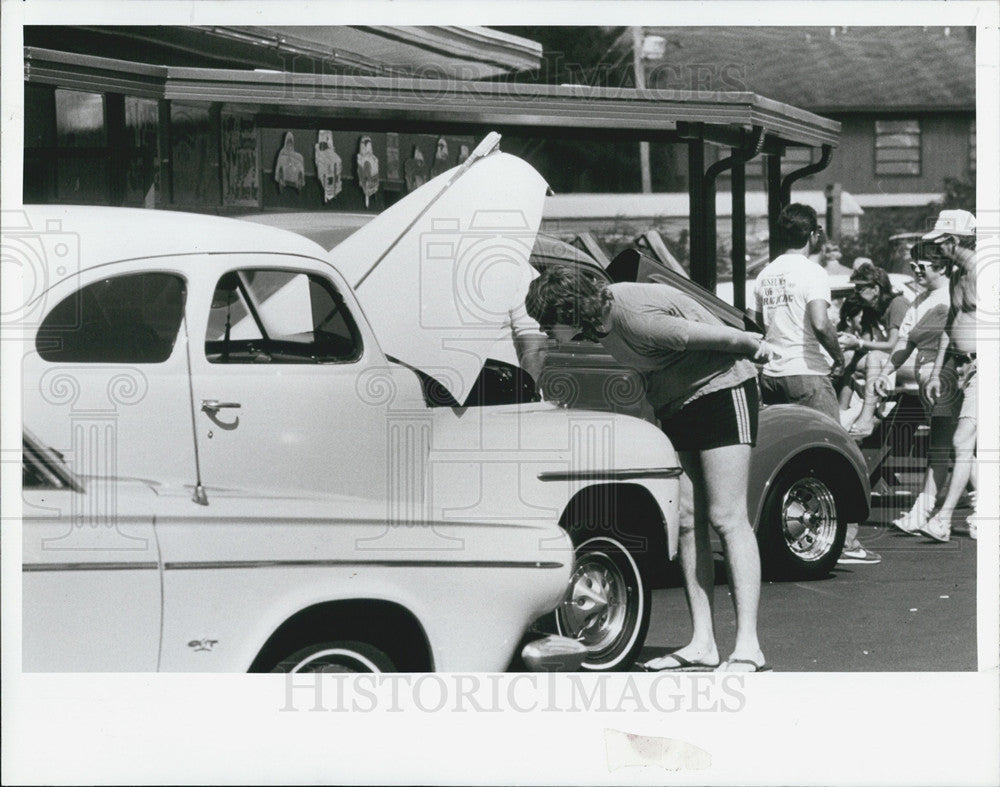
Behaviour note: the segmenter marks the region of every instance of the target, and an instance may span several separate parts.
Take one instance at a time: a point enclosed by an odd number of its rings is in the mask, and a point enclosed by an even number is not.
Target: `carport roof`
[[[750,92],[721,92],[538,85],[521,83],[284,73],[145,65],[127,61],[28,47],[24,48],[26,81],[92,91],[106,91],[183,102],[219,102],[229,107],[277,117],[336,118],[372,130],[395,130],[402,124],[431,133],[489,128],[593,137],[635,138],[670,141],[700,137],[724,145],[742,144],[751,129],[761,126],[765,133],[764,152],[788,145],[837,146],[840,123]]]

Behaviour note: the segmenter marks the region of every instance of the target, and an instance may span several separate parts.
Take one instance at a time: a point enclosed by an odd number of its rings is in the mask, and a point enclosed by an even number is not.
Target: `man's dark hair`
[[[818,229],[817,213],[812,207],[799,203],[793,203],[784,208],[778,218],[776,225],[776,232],[780,247],[784,250],[801,248],[807,244],[812,233]]]
[[[837,331],[844,332],[848,330],[850,320],[858,314],[862,315],[862,332],[869,336],[874,333],[878,320],[878,315],[858,294],[852,293],[846,297],[841,306]]]
[[[890,302],[901,293],[894,290],[889,274],[885,270],[867,262],[861,264],[851,273],[850,280],[855,285],[859,284],[876,285],[879,289],[879,295],[877,306],[878,312],[883,312]]]

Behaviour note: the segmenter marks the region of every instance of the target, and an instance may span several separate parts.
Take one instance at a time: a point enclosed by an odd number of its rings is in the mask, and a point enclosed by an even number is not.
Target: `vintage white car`
[[[502,287],[502,277],[474,276],[491,266],[475,264],[490,257],[478,251],[476,226],[512,226],[506,239],[532,245],[528,261],[537,272],[552,266],[576,266],[605,281],[656,282],[688,293],[725,323],[742,328],[756,328],[740,312],[664,263],[628,248],[611,261],[588,242],[587,251],[530,228],[537,226],[515,210],[491,214],[481,208],[500,186],[510,191],[510,205],[531,207],[545,189],[540,179],[521,176],[524,164],[508,156],[495,159],[504,169],[475,167],[458,182],[465,200],[432,213],[432,221],[419,224],[423,247],[412,244],[414,220],[442,188],[425,198],[421,189],[366,222],[332,212],[253,214],[241,217],[252,222],[286,228],[323,244],[334,243],[329,256],[341,271],[354,271],[352,281],[363,281],[357,292],[368,312],[384,313],[367,299],[391,292],[397,309],[422,309],[419,293],[427,292],[429,280],[422,270],[433,252],[455,261],[454,290],[464,293],[466,302],[480,307],[491,287]],[[776,405],[761,409],[758,441],[752,453],[748,492],[748,512],[760,545],[763,571],[770,578],[802,580],[828,577],[838,562],[849,522],[864,522],[869,512],[870,474],[879,471],[893,439],[863,451],[838,423],[810,408],[794,405]],[[655,417],[645,397],[642,376],[616,362],[601,346],[578,337],[569,341],[549,341],[538,382],[546,399],[574,409],[633,415],[655,423]],[[641,591],[664,586],[670,578],[664,549],[644,524],[649,518],[643,513],[613,517],[640,569]],[[537,391],[508,370],[507,380],[489,364],[472,401],[492,406],[530,400]],[[384,254],[397,257],[392,277],[382,277],[379,289],[370,289],[364,272]],[[576,604],[563,604],[556,621],[561,631],[577,633]],[[509,340],[485,351],[509,362],[515,361]],[[445,329],[450,320],[437,317],[434,329]],[[410,322],[429,323],[422,312]],[[475,340],[472,334],[460,338],[464,342]],[[834,290],[841,299],[846,291]]]
[[[626,669],[642,647],[649,618],[649,577],[661,575],[677,549],[678,460],[668,440],[654,425],[625,415],[569,410],[544,402],[491,407],[460,407],[476,389],[490,347],[503,340],[505,311],[524,294],[513,270],[524,270],[538,226],[545,183],[527,163],[498,152],[472,157],[463,167],[440,176],[393,207],[408,222],[406,232],[381,238],[373,221],[337,247],[336,265],[321,247],[293,233],[228,219],[159,211],[53,206],[26,207],[21,224],[5,227],[5,248],[19,248],[38,285],[19,313],[26,340],[22,367],[24,422],[80,476],[151,479],[126,487],[147,498],[143,570],[125,569],[119,559],[49,549],[65,518],[42,533],[26,527],[24,616],[32,645],[24,654],[27,669],[261,669],[308,660],[310,650],[357,641],[378,648],[398,669],[493,670],[506,666],[528,621],[556,605],[553,582],[569,583],[558,629],[588,646],[587,669]],[[117,609],[142,620],[150,638],[124,662],[110,656],[139,646],[124,639],[129,624],[106,636],[99,629]],[[133,511],[124,489],[98,480],[81,500],[120,500],[122,511]],[[569,576],[565,539],[557,524],[573,538],[578,558]],[[421,637],[394,634],[402,617]],[[93,630],[78,621],[91,603]],[[189,643],[216,640],[208,653]],[[511,583],[524,586],[524,597],[511,596]],[[92,638],[85,648],[66,635]]]
[[[387,539],[383,507],[356,501],[350,506],[321,495],[211,489],[207,506],[192,502],[192,489],[129,478],[84,478],[71,473],[61,458],[26,430],[23,443],[23,666],[26,671],[140,672],[145,671],[496,671],[506,668],[528,625],[562,599],[574,557],[569,539],[554,523],[541,521],[515,526],[469,521],[408,528],[405,533]]]

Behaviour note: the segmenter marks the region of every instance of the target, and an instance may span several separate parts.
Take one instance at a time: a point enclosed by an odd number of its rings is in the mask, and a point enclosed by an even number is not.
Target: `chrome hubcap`
[[[612,644],[620,634],[627,615],[627,586],[621,571],[609,557],[599,552],[586,553],[577,565],[570,582],[568,594],[560,609],[560,627],[565,635],[578,639],[591,650],[600,650]]]
[[[828,554],[836,537],[837,527],[836,503],[830,489],[816,478],[804,478],[795,482],[782,499],[782,528],[784,537],[791,551],[799,558],[809,561],[818,560]]]

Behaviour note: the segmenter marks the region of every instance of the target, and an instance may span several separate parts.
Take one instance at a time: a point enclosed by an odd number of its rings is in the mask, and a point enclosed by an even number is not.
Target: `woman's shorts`
[[[925,393],[927,378],[922,376],[920,380],[920,396],[923,404],[933,418],[977,418],[977,365],[975,360],[961,362],[949,355],[940,372],[941,385],[940,394],[935,402],[931,403]]]
[[[750,379],[738,386],[713,392],[697,398],[677,412],[665,418],[660,417],[661,429],[670,439],[676,450],[706,450],[731,445],[747,444],[753,446],[756,442],[760,401],[756,379]]]

